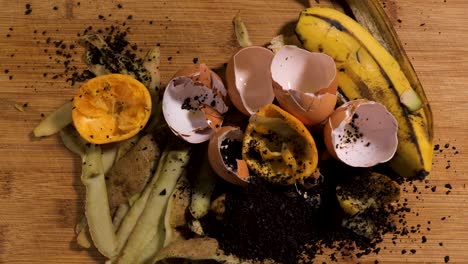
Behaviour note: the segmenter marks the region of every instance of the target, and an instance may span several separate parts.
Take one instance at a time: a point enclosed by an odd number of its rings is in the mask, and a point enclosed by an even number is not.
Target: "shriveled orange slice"
[[[243,139],[242,156],[251,171],[257,175],[273,183],[285,185],[293,184],[297,182],[301,182],[306,178],[314,176],[314,172],[317,166],[318,156],[314,139],[303,123],[293,116],[279,107],[273,104],[268,104],[260,109],[258,113],[250,117],[249,122]]]
[[[72,114],[73,122],[80,135],[86,140],[91,143],[98,144],[102,144],[121,141],[131,137],[138,133],[146,125],[151,113],[151,97],[149,92],[144,85],[130,76],[121,74],[109,74],[93,78],[82,85],[74,98]]]

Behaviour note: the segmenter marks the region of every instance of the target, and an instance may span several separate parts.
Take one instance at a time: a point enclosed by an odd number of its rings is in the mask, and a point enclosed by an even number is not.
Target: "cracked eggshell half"
[[[163,96],[162,105],[163,114],[166,121],[173,133],[186,141],[190,143],[200,143],[208,140],[214,133],[217,128],[221,127],[222,121],[222,114],[227,112],[228,108],[224,101],[227,92],[220,78],[213,72],[203,64],[200,64],[183,69],[176,73],[175,77],[170,81],[166,88]]]
[[[211,138],[208,147],[208,156],[210,164],[216,174],[228,182],[232,184],[243,186],[247,185],[248,181],[247,180],[249,176],[247,165],[242,159],[242,153],[241,148],[243,137],[243,133],[238,127],[226,126],[218,130]],[[234,152],[238,149],[238,153]],[[236,148],[236,143],[239,148]]]
[[[331,115],[325,125],[324,132],[324,140],[328,151],[336,158],[346,164],[353,167],[369,167],[389,161],[394,155],[396,151],[398,143],[397,135],[398,127],[397,121],[391,113],[387,111],[385,106],[377,102],[360,99],[347,102],[335,110]]]
[[[312,126],[322,123],[332,113],[335,107],[337,99],[337,89],[338,85],[336,67],[334,60],[326,54],[310,52],[292,45],[287,45],[280,49],[275,55],[271,64],[271,70],[274,92],[280,106],[300,120],[306,125]]]
[[[272,51],[263,47],[257,46],[250,46],[240,50],[234,54],[228,63],[226,71],[226,78],[229,97],[234,106],[241,112],[246,115],[251,115],[255,113],[262,107],[273,102],[275,96],[273,91],[271,78],[270,65],[274,55]]]

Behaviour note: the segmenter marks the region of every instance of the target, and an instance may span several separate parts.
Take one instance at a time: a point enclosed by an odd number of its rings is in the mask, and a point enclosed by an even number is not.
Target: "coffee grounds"
[[[130,30],[129,26],[123,29],[118,26],[113,26],[113,25],[102,29],[98,29],[93,31],[93,27],[88,27],[88,29],[83,32],[83,35],[90,33],[97,33],[102,35],[110,50],[115,54],[121,54],[122,57],[125,58],[127,63],[125,63],[126,68],[131,72],[136,71],[133,63],[140,65],[142,64],[142,58],[137,58],[137,54],[133,51],[139,47],[135,44],[131,44],[127,39],[127,35]],[[77,71],[73,73],[71,77],[66,80],[71,82],[73,86],[75,82],[81,82],[96,76],[88,70],[85,70],[81,72]],[[104,55],[96,48],[88,45],[87,50],[87,56],[89,56],[89,60],[94,64],[101,64]]]
[[[221,142],[221,145],[220,150],[223,161],[228,168],[232,171],[237,171],[237,160],[242,160],[242,142],[238,140],[235,140],[227,138]]]
[[[52,60],[57,64],[63,66],[63,73],[52,74],[49,78],[56,79],[65,77],[67,82],[72,86],[95,77],[93,73],[87,69],[80,69],[83,67],[78,67],[77,63],[82,64],[82,62],[74,59],[77,54],[76,47],[76,43],[81,41],[71,40],[55,40],[51,37],[45,38],[45,44],[49,46],[43,51],[49,55],[49,59]],[[127,63],[126,66],[130,72],[134,71],[134,65],[142,65],[142,60],[134,50],[138,50],[138,46],[129,42],[127,36],[131,29],[130,27],[125,25],[113,24],[114,25],[104,26],[101,28],[93,28],[93,26],[89,26],[75,35],[79,38],[87,34],[100,34],[113,52],[125,58],[132,63]],[[103,54],[97,49],[93,47],[86,47],[89,58],[94,64],[100,63]],[[42,76],[46,78],[49,74],[46,71]],[[46,36],[45,30],[42,35]]]
[[[376,227],[374,237],[368,238],[358,235],[354,232],[342,226],[342,220],[349,218],[341,209],[336,199],[335,191],[337,184],[345,184],[340,180],[344,178],[342,174],[346,171],[346,177],[353,177],[363,172],[358,169],[351,169],[343,170],[337,162],[332,162],[326,166],[322,165],[322,168],[329,167],[329,171],[323,169],[321,179],[315,184],[308,183],[300,187],[280,187],[271,185],[258,178],[253,178],[247,187],[243,189],[236,189],[232,188],[226,190],[226,211],[222,221],[215,220],[213,216],[206,217],[202,222],[204,229],[208,235],[218,239],[221,248],[227,253],[231,253],[243,259],[272,260],[279,263],[290,263],[307,262],[311,260],[325,248],[330,248],[337,252],[329,256],[336,260],[339,253],[343,256],[349,256],[353,254],[357,257],[373,253],[377,253],[381,250],[377,246],[383,239],[383,234],[391,232],[400,234],[391,216],[403,217],[404,213],[409,211],[405,204],[401,204],[384,208],[370,209],[360,214],[359,218],[351,219],[357,224],[365,225],[370,224]],[[336,168],[340,168],[341,174],[337,174]]]
[[[297,252],[317,233],[314,222],[318,210],[299,197],[290,197],[284,192],[255,177],[246,189],[236,189],[226,194],[226,211],[223,222],[217,223],[212,222],[203,227],[209,235],[216,237],[220,243],[220,247],[228,253],[232,253],[243,259],[272,259],[284,263],[295,263],[297,259]],[[218,229],[214,230],[215,225]]]

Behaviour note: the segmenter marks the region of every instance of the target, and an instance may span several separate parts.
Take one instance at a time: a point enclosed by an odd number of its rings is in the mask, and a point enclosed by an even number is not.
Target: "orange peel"
[[[152,107],[150,94],[147,88],[140,82],[130,76],[121,74],[109,74],[96,77],[88,81],[82,85],[73,100],[73,105],[72,116],[74,125],[81,136],[90,143],[97,144],[103,144],[125,140],[137,134],[146,124],[150,116]]]
[[[259,112],[251,117],[243,138],[242,156],[251,171],[258,176],[276,184],[287,185],[293,184],[297,182],[303,182],[305,178],[313,177],[318,161],[318,154],[314,139],[308,130],[301,121],[295,117],[274,104],[267,104],[259,110]]]

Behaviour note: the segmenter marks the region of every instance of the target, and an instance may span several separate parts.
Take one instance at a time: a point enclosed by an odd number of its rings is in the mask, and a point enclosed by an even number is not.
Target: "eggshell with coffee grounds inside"
[[[271,65],[271,70],[274,92],[277,99],[281,107],[293,115],[306,125],[313,126],[325,121],[328,116],[332,113],[335,107],[337,99],[337,85],[338,87],[336,67],[334,60],[326,54],[310,52],[292,45],[287,45],[280,49],[273,58]]]
[[[234,106],[241,112],[246,115],[250,115],[254,114],[262,107],[273,102],[274,98],[270,68],[270,65],[274,55],[272,51],[263,47],[257,46],[250,46],[240,50],[232,56],[227,66],[226,73],[226,78],[229,97]]]
[[[211,166],[216,173],[218,175],[229,183],[242,186],[247,186],[249,174],[247,164],[242,159],[242,147],[243,133],[238,127],[226,126],[218,130],[211,138],[208,147],[208,158]]]
[[[169,81],[164,93],[162,103],[162,108],[164,117],[170,129],[178,136],[190,143],[200,143],[208,140],[222,124],[222,115],[229,109],[224,101],[227,92],[220,78],[203,64],[194,67],[190,67],[179,71],[173,79]]]
[[[373,101],[361,99],[347,102],[335,110],[328,119],[324,129],[324,140],[328,151],[336,158],[346,164],[353,167],[369,167],[389,161],[395,153],[397,148],[398,142],[397,136],[398,126],[397,122],[393,115],[381,104]]]

